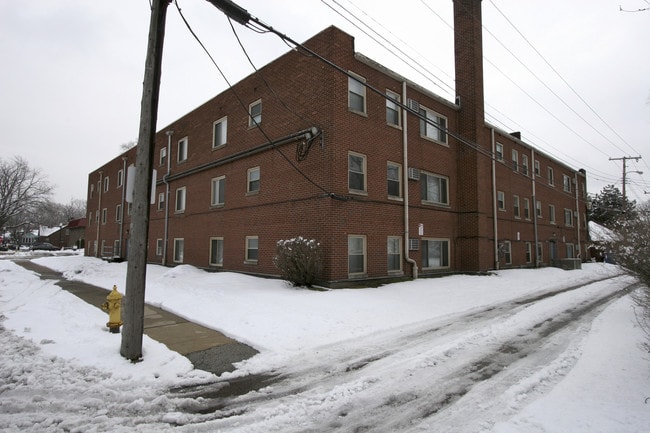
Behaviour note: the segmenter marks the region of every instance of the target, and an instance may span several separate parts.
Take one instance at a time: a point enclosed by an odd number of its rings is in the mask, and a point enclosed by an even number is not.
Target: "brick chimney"
[[[490,159],[473,147],[475,145],[487,151],[491,151],[490,136],[484,118],[484,103],[481,0],[454,0],[454,30],[456,87],[457,103],[460,105],[458,131],[466,143],[457,142],[458,167],[457,178],[457,193],[459,212],[458,221],[459,233],[455,257],[459,268],[464,271],[482,271],[492,268],[493,258],[490,254],[494,240],[489,238],[491,232],[489,219],[492,207],[490,189],[486,187],[484,180],[490,178]]]

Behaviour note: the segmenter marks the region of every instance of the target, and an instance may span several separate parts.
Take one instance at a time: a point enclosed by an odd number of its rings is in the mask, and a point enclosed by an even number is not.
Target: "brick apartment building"
[[[206,268],[264,275],[278,275],[272,261],[278,240],[301,236],[320,241],[324,255],[323,283],[331,285],[357,280],[387,279],[457,272],[480,272],[498,268],[549,265],[560,259],[586,257],[586,175],[523,142],[520,137],[485,123],[484,115],[480,0],[459,0],[454,3],[457,101],[450,102],[354,51],[354,38],[334,27],[327,28],[303,44],[350,73],[346,75],[297,49],[287,53],[158,132],[155,144],[157,179],[150,218],[148,262],[172,266],[184,263]],[[136,162],[133,148],[89,174],[86,255],[127,257],[130,221],[126,192],[128,167]]]

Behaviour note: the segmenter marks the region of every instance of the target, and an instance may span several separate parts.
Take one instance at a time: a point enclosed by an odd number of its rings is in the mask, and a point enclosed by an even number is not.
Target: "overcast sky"
[[[641,155],[642,161],[628,161],[628,195],[638,201],[649,200],[650,184],[650,11],[626,12],[650,8],[649,0],[483,0],[485,94],[487,121],[507,131],[522,131],[522,139],[573,167],[587,169],[589,193],[598,193],[606,184],[622,185],[622,162],[608,159]],[[137,139],[150,11],[149,0],[0,0],[0,158],[25,157],[34,168],[41,169],[56,188],[54,199],[61,203],[86,198],[87,174],[121,153],[120,145]],[[453,102],[454,98],[453,33],[452,0],[404,0],[400,2],[375,0],[237,0],[248,12],[300,43],[332,24],[356,37],[356,50]],[[175,4],[168,8],[157,131],[227,88],[227,84],[183,24]],[[205,0],[177,0],[183,14],[233,84],[253,72],[223,14]],[[259,68],[290,49],[273,34],[257,34],[235,23],[235,28],[255,65]]]

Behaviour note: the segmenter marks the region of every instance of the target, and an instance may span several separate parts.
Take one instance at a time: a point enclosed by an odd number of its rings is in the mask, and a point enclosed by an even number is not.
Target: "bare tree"
[[[15,221],[22,224],[21,215],[26,215],[32,213],[39,206],[47,202],[52,193],[53,186],[48,183],[44,175],[36,169],[30,167],[27,161],[21,157],[17,156],[10,160],[4,160],[0,159],[0,227],[4,227],[8,222]]]
[[[644,346],[650,353],[650,202],[646,202],[639,207],[634,217],[624,222],[621,235],[611,242],[610,248],[617,263],[637,278],[644,285],[634,292],[632,296],[636,305],[635,310],[637,319],[640,326],[646,334],[647,338]]]

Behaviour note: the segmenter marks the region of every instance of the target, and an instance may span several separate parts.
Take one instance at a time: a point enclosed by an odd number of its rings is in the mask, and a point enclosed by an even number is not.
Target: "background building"
[[[586,253],[586,175],[527,145],[517,133],[509,133],[485,123],[484,114],[480,0],[455,1],[456,102],[447,101],[354,51],[353,37],[331,26],[303,44],[348,73],[344,73],[299,50],[291,51],[158,132],[155,147],[157,179],[150,220],[148,261],[165,265],[190,264],[201,267],[265,275],[278,274],[272,262],[278,240],[301,236],[318,240],[324,249],[324,283],[332,285],[353,280],[385,279],[455,272],[480,272],[502,267],[547,265],[561,259],[580,257]],[[89,174],[86,255],[127,257],[130,221],[126,191],[128,167],[136,161],[134,148]]]

